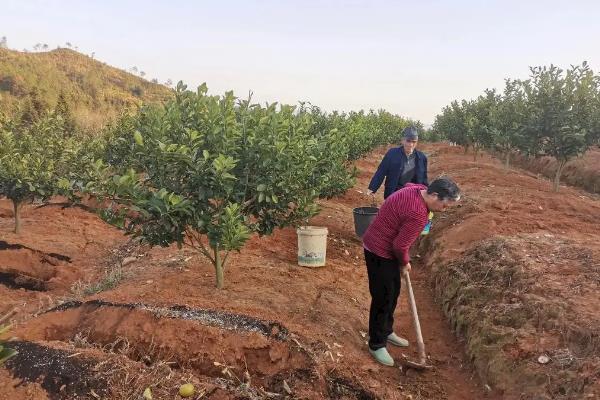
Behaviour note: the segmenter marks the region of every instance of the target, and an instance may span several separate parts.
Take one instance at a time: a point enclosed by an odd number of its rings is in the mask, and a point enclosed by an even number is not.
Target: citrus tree
[[[573,158],[584,153],[589,147],[600,140],[600,77],[594,74],[586,62],[578,66],[571,66],[568,70],[564,71],[556,66],[531,68],[531,75],[529,80],[507,80],[503,94],[499,96],[492,90],[486,90],[484,95],[470,101],[454,101],[437,116],[434,125],[434,131],[467,148],[471,146],[481,147],[502,151],[507,166],[511,152],[519,151],[528,156],[552,156],[558,161],[554,179],[554,189],[558,190],[563,169],[567,162]]]
[[[315,150],[316,165],[312,175],[312,186],[319,189],[319,198],[329,198],[341,194],[354,185],[357,172],[348,158],[351,145],[351,138],[348,134],[348,122],[346,114],[335,112],[329,114],[317,107],[309,104],[301,103],[300,113],[307,113],[312,121],[309,131],[309,135],[316,140],[317,144]]]
[[[526,108],[524,92],[519,81],[507,79],[505,82],[505,88],[502,97],[499,101],[495,110],[496,116],[494,130],[494,138],[493,143],[494,149],[500,152],[503,156],[506,169],[510,166],[510,160],[511,154],[523,148],[524,138],[524,121],[526,114]]]
[[[323,139],[311,134],[312,120],[309,113],[298,112],[294,107],[274,104],[263,107],[246,100],[240,101],[230,92],[222,96],[209,96],[205,84],[193,93],[180,83],[174,99],[161,108],[145,108],[137,116],[125,118],[110,131],[111,140],[106,149],[104,178],[96,189],[112,201],[104,212],[106,219],[152,245],[168,246],[173,243],[191,246],[210,260],[215,269],[217,288],[224,286],[224,272],[230,253],[241,249],[252,233],[269,234],[276,228],[300,223],[318,211],[314,200],[319,197],[322,186],[314,177],[314,171],[320,168],[319,160],[327,156]]]
[[[67,199],[67,205],[81,204],[83,197],[92,193],[96,182],[100,179],[105,169],[102,160],[105,154],[105,150],[107,142],[105,137],[100,135],[94,135],[89,132],[77,132],[74,137],[69,137],[68,142],[72,144],[70,150],[63,154],[61,174],[55,193]],[[67,134],[70,135],[72,131],[67,128]]]
[[[63,120],[50,114],[46,114],[30,125],[19,124],[11,120],[5,120],[0,126],[0,194],[13,202],[15,224],[14,233],[21,233],[21,211],[24,204],[36,198],[44,200],[57,193],[65,183],[63,179],[68,173],[69,169],[68,161],[78,145],[75,140],[66,138],[64,130]]]
[[[583,153],[590,147],[598,133],[597,114],[599,110],[597,105],[598,89],[598,77],[594,75],[588,64],[584,63],[580,66],[574,66],[565,71],[553,65],[549,67],[537,67],[531,69],[531,79],[526,84],[526,92],[528,96],[529,110],[528,130],[536,139],[536,150],[540,149],[539,154],[552,156],[557,160],[558,164],[554,180],[554,190],[558,191],[563,168],[570,159]]]
[[[151,245],[167,246],[175,243],[193,248],[210,260],[215,270],[217,288],[224,287],[224,272],[231,252],[239,251],[252,234],[266,235],[281,227],[303,223],[318,211],[316,200],[341,194],[353,185],[357,173],[350,161],[393,136],[397,140],[406,120],[388,113],[327,113],[306,103],[298,107],[275,104],[263,106],[236,98],[231,91],[222,96],[208,96],[206,84],[191,92],[180,82],[173,99],[161,107],[144,107],[137,115],[125,116],[108,128],[104,138],[103,157],[89,168],[97,178],[84,189],[104,199],[103,218]]]
[[[449,140],[459,145],[464,146],[466,152],[473,143],[472,128],[472,117],[470,116],[467,108],[468,104],[464,99],[462,102],[454,101],[449,105],[443,108],[442,113],[436,116],[433,128],[434,130],[445,137]]]

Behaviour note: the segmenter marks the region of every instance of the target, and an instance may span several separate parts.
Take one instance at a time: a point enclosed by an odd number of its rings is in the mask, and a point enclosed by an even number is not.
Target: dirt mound
[[[21,337],[40,343],[69,343],[76,352],[92,349],[102,350],[103,354],[125,354],[130,362],[142,363],[149,367],[166,362],[171,369],[191,371],[195,377],[201,377],[205,387],[212,387],[240,398],[265,398],[264,392],[284,396],[287,390],[313,398],[322,398],[314,392],[327,392],[333,399],[377,399],[377,396],[342,374],[332,375],[320,368],[313,353],[319,349],[301,343],[300,338],[288,332],[285,327],[246,316],[208,310],[201,310],[178,306],[163,308],[137,304],[117,304],[99,301],[91,301],[85,303],[75,302],[67,303],[29,323],[26,329],[15,332]],[[69,393],[42,383],[43,388],[52,393],[63,393],[64,398],[71,398]],[[65,384],[66,378],[52,374],[44,378]],[[40,371],[32,371],[30,376],[40,378]],[[15,359],[14,365],[22,365],[25,359]],[[97,376],[84,371],[85,376]],[[77,367],[76,363],[67,368]],[[246,381],[246,387],[240,384]]]
[[[600,316],[592,311],[600,285],[600,254],[593,255],[589,249],[571,241],[549,236],[524,236],[489,239],[469,250],[461,259],[446,265],[435,265],[432,270],[436,294],[456,332],[467,339],[468,352],[485,380],[504,391],[509,398],[553,399],[572,399],[589,398],[600,394],[600,386],[597,378],[600,371]],[[539,364],[539,356],[549,356],[549,364]]]
[[[218,328],[229,330],[261,333],[265,336],[280,340],[288,339],[289,331],[280,324],[276,322],[272,322],[262,321],[249,316],[214,310],[191,308],[186,306],[176,305],[168,307],[160,307],[139,303],[131,303],[127,304],[119,303],[115,303],[99,300],[92,300],[87,302],[75,301],[69,301],[47,311],[46,313],[61,311],[84,307],[88,311],[103,307],[123,308],[128,310],[147,311],[157,317],[197,321],[206,325],[220,327]]]
[[[95,280],[102,276],[105,262],[109,261],[112,250],[121,246],[126,241],[122,233],[106,224],[97,216],[78,208],[70,208],[64,209],[52,206],[36,209],[32,204],[23,208],[23,232],[19,236],[13,233],[12,203],[4,199],[0,199],[0,231],[2,235],[0,248],[0,314],[18,306],[20,310],[19,319],[26,319],[40,311],[54,305],[57,300],[71,291],[71,287],[80,280]]]
[[[149,307],[142,305],[131,305],[90,302],[68,310],[48,313],[36,319],[35,323],[28,324],[27,330],[16,334],[29,340],[69,342],[78,339],[102,346],[110,345],[119,339],[127,342],[135,351],[138,361],[146,357],[152,360],[165,359],[190,368],[209,376],[220,376],[221,369],[215,366],[215,362],[241,369],[245,368],[252,373],[262,377],[277,374],[289,369],[308,368],[309,360],[298,346],[280,342],[286,335],[286,330],[277,324],[269,324],[243,316],[178,307],[166,308]],[[234,331],[228,334],[225,330]]]
[[[80,338],[72,343],[63,343],[55,342],[44,344],[19,341],[10,342],[21,352],[8,363],[6,371],[0,369],[0,376],[3,380],[3,389],[0,393],[0,400],[27,399],[84,399],[89,400],[103,398],[108,398],[112,400],[139,399],[143,391],[149,388],[156,399],[174,398],[181,384],[190,383],[195,385],[197,398],[226,399],[260,399],[281,397],[285,390],[282,382],[287,379],[285,384],[288,389],[300,390],[303,381],[305,387],[310,389],[310,382],[315,380],[309,373],[301,370],[292,375],[278,375],[279,383],[276,392],[269,392],[252,382],[249,375],[242,375],[231,366],[220,364],[222,377],[215,378],[203,376],[196,371],[185,369],[173,362],[160,360],[155,362],[148,359],[137,361],[132,360],[135,353],[122,338],[101,349]],[[6,376],[6,372],[10,372],[11,376]]]
[[[562,176],[561,182],[566,184],[580,187],[592,193],[600,193],[600,148],[596,147],[589,150],[584,155],[569,162],[565,165]],[[521,156],[516,156],[514,162],[517,165],[544,176],[553,179],[559,164],[551,157],[544,157],[531,159]]]

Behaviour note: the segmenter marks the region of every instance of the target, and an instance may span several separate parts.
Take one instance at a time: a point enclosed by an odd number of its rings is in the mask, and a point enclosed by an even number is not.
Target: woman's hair
[[[442,200],[449,200],[456,201],[460,199],[460,189],[454,181],[447,177],[443,177],[436,179],[428,186],[427,193],[430,194],[437,193],[438,199]]]

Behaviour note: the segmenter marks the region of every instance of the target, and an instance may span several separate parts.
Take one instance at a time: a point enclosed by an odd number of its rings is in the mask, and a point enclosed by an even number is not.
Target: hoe
[[[420,370],[426,370],[434,368],[430,365],[427,365],[426,361],[427,361],[423,339],[414,296],[410,278],[408,271],[404,271],[403,276],[407,287],[409,304],[410,306],[413,323],[417,340],[418,357],[419,357],[418,361],[412,361],[406,358],[404,358],[401,362],[405,367]]]

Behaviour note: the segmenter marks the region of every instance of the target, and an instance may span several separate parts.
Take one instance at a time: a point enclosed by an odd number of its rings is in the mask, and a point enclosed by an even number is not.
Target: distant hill
[[[171,96],[173,91],[164,85],[153,83],[138,76],[113,67],[70,49],[58,49],[46,52],[23,52],[0,48],[0,112],[11,115],[17,113],[25,100],[29,98],[33,90],[37,92],[38,98],[50,109],[55,107],[59,96],[62,92],[78,124],[83,127],[96,128],[102,126],[111,118],[128,109],[134,108],[144,103],[163,102]]]

